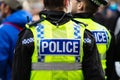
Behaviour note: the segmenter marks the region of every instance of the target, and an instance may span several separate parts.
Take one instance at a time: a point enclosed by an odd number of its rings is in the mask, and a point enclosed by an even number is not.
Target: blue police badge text
[[[40,43],[40,54],[43,55],[79,55],[80,53],[80,40],[70,39],[43,39],[45,40],[41,40]]]
[[[108,36],[106,32],[104,31],[92,31],[93,34],[95,38],[97,44],[98,42],[99,44],[102,43],[107,43],[107,40]]]

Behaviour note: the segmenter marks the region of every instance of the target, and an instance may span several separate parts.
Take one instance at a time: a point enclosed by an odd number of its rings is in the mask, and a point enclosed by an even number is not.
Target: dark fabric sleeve
[[[115,61],[120,61],[120,30],[117,36],[116,37],[116,41],[115,39],[116,42],[116,46],[115,44],[116,48],[116,52],[115,57]]]
[[[104,77],[104,73],[102,69],[102,66],[101,65],[99,56],[95,41],[94,36],[93,38],[92,33],[87,30],[85,30],[84,39],[84,45],[83,46],[84,50],[83,63],[82,62],[83,66],[82,65],[83,68],[84,80],[105,80]]]
[[[107,80],[118,80],[117,73],[116,75],[115,69],[115,65],[116,55],[116,51],[117,49],[115,43],[115,37],[113,33],[111,32],[112,39],[111,40],[110,46],[106,54],[106,61],[107,59],[106,66],[107,66],[106,71]]]
[[[20,33],[19,37],[16,48],[15,47],[15,52],[14,56],[12,72],[12,80],[30,80],[31,65],[31,58],[34,48],[34,44],[32,40],[33,39],[33,35],[31,31],[27,29],[25,29]],[[30,40],[31,38],[31,42]]]

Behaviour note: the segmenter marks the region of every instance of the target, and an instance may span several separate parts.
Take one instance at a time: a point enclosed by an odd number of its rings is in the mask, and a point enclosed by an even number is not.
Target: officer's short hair
[[[44,4],[45,8],[51,9],[58,8],[64,8],[65,7],[64,0],[44,0]]]
[[[98,6],[94,4],[89,0],[81,0],[84,1],[86,5],[85,10],[87,12],[91,13],[91,14],[95,13],[98,9],[99,6]]]

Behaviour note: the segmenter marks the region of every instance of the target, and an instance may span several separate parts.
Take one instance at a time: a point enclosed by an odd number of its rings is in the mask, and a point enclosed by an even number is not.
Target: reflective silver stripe
[[[102,60],[106,60],[106,54],[100,54],[101,61]]]
[[[82,68],[82,64],[80,63],[42,63],[38,62],[40,63],[32,63],[32,70],[80,70]]]

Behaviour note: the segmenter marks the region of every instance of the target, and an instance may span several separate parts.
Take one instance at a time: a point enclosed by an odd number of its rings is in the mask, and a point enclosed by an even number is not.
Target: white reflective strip
[[[117,75],[120,77],[120,62],[118,61],[115,62],[115,67]]]
[[[32,63],[32,70],[78,70],[82,69],[82,64],[80,63],[42,63],[38,62],[40,63]]]
[[[100,59],[102,60],[106,60],[106,54],[100,54]]]

